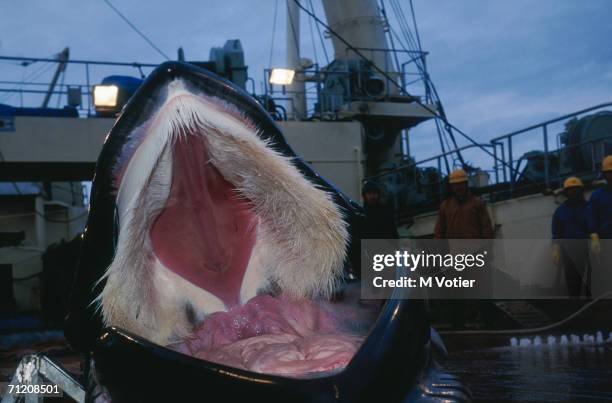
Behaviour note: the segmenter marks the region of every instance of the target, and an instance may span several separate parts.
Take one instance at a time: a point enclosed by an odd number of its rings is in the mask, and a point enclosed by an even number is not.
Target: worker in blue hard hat
[[[606,185],[597,189],[591,194],[588,213],[587,217],[591,241],[591,252],[594,257],[597,268],[598,276],[601,280],[598,285],[602,292],[612,289],[612,180],[612,155],[608,155],[603,160],[601,166],[602,173],[606,181]]]
[[[580,297],[582,285],[586,281],[586,295],[590,297],[590,278],[589,247],[588,243],[589,235],[587,220],[587,203],[583,194],[584,185],[578,177],[569,177],[564,181],[563,192],[566,199],[555,211],[552,221],[552,236],[553,240],[552,253],[552,260],[557,267],[562,266],[565,277],[569,297]]]

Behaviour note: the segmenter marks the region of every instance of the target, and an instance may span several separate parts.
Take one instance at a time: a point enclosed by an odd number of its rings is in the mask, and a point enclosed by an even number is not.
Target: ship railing
[[[520,165],[522,162],[522,158],[514,158],[520,153],[516,149],[516,145],[524,139],[524,136],[531,136],[528,142],[533,150],[534,140],[533,134],[539,132],[544,154],[544,184],[548,187],[553,179],[559,179],[551,175],[550,167],[551,155],[559,151],[551,152],[551,143],[550,128],[555,124],[566,121],[573,118],[577,118],[585,114],[601,110],[612,106],[612,102],[597,105],[552,119],[515,131],[494,138],[490,141],[499,152],[495,152],[500,157],[496,159],[493,168],[497,183],[502,177],[504,182],[509,182],[511,195],[516,185],[517,176],[520,171]],[[557,150],[560,149],[560,143],[559,136],[557,136]],[[600,139],[594,142],[601,141]]]
[[[262,89],[263,94],[260,100],[268,111],[276,120],[286,120],[296,117],[294,112],[296,108],[294,96],[300,95],[305,99],[307,108],[305,116],[299,117],[303,119],[319,113],[321,95],[325,93],[322,89],[320,81],[323,74],[316,63],[312,66],[296,72],[294,81],[304,77],[304,91],[300,91],[294,90],[295,86],[289,85],[280,85],[270,83],[270,77],[274,69],[270,68],[264,69],[264,73]]]
[[[386,96],[390,97],[397,93],[404,95],[415,95],[411,92],[424,94],[422,97],[424,101],[428,103],[432,100],[430,87],[428,84],[428,76],[426,68],[426,57],[429,52],[413,50],[403,50],[384,48],[377,48],[360,47],[356,48],[346,48],[345,51],[347,55],[356,50],[367,57],[369,53],[369,59],[372,63],[379,62],[382,58],[383,64],[378,63],[377,66],[382,72],[383,77],[385,81]],[[376,71],[380,77],[381,71]],[[419,88],[413,88],[419,83]]]
[[[570,176],[576,176],[588,181],[598,178],[600,172],[601,160],[610,152],[606,148],[612,145],[612,134],[598,138],[560,147],[547,153],[540,150],[533,151],[531,155],[523,155],[512,162],[513,170],[513,175],[508,182],[510,195],[520,189],[520,185],[540,185],[545,189],[551,189],[560,188],[564,179]],[[530,177],[526,167],[530,158],[537,159],[543,168],[548,164],[549,172],[537,177]]]
[[[514,137],[540,129],[545,140],[549,140],[550,127],[556,123],[564,123],[573,118],[612,106],[612,103],[605,103],[556,118],[492,139],[490,143],[483,143],[467,145],[418,161],[407,161],[395,168],[386,170],[380,174],[368,177],[365,181],[372,181],[387,188],[391,203],[400,214],[400,222],[402,214],[415,214],[435,209],[447,194],[447,177],[443,175],[444,169],[443,162],[446,157],[472,149],[476,150],[489,149],[491,154],[479,153],[488,159],[479,161],[485,169],[476,169],[469,172],[471,185],[479,195],[491,202],[541,192],[548,193],[561,188],[563,180],[570,176],[577,176],[588,182],[599,178],[600,162],[609,150],[605,150],[606,144],[612,144],[612,134],[568,145],[561,145],[560,135],[557,136],[557,145],[555,149],[535,150],[533,141],[527,146],[533,154],[522,154],[518,159],[511,159],[517,150],[508,150],[516,145],[517,141],[512,141]],[[414,200],[414,189],[418,189],[422,194],[426,194],[426,199],[419,202]],[[540,165],[537,172],[526,169],[530,159]],[[428,168],[434,170],[434,180],[425,173]]]
[[[294,85],[279,85],[270,83],[270,79],[273,69],[269,68],[264,69],[264,75],[263,98],[274,101],[274,105],[282,105],[292,118],[295,107],[295,96],[300,95],[306,100],[307,108],[307,116],[301,116],[302,119],[312,118],[335,119],[340,111],[346,109],[350,110],[354,102],[379,101],[398,96],[412,97],[423,102],[431,102],[431,93],[430,88],[427,84],[427,74],[424,69],[427,52],[408,51],[387,49],[367,48],[357,48],[359,52],[384,53],[383,66],[377,66],[381,71],[367,67],[367,70],[358,68],[339,67],[338,62],[332,67],[321,67],[316,63],[307,68],[297,71],[294,80],[303,77],[305,84],[305,90],[296,90]],[[370,73],[374,77],[384,81],[384,93],[373,95],[354,92],[351,83],[357,81],[357,88],[363,87],[360,81],[367,75],[363,73]],[[324,83],[335,79],[348,85],[343,85],[341,89],[325,87]],[[270,112],[274,113],[274,106]]]
[[[131,74],[136,73],[140,78],[144,77],[159,64],[134,62],[117,62],[86,60],[74,60],[70,59],[63,62],[68,66],[76,66],[80,68],[76,72],[71,69],[71,75],[80,74],[80,81],[71,83],[57,82],[52,91],[47,90],[51,82],[36,82],[35,78],[58,67],[59,59],[28,57],[0,56],[0,62],[16,63],[25,68],[36,63],[52,63],[39,71],[31,72],[30,77],[25,77],[21,80],[6,80],[0,81],[0,104],[6,103],[15,95],[19,96],[19,107],[36,105],[40,106],[44,97],[49,94],[55,97],[56,105],[60,105],[62,98],[66,99],[66,104],[74,107],[78,110],[80,116],[94,116],[93,93],[93,86],[101,81],[104,76],[125,73],[126,69]],[[75,102],[71,105],[68,101],[68,96],[76,96],[81,102]],[[123,72],[117,73],[119,67]]]
[[[367,177],[366,181],[371,181],[388,188],[395,189],[389,195],[391,199],[390,201],[397,213],[406,210],[409,206],[412,213],[422,208],[424,209],[439,204],[445,196],[446,192],[446,178],[442,176],[445,158],[454,155],[459,152],[474,150],[490,149],[492,154],[491,159],[494,160],[497,158],[496,149],[492,144],[482,143],[477,143],[463,146],[419,161],[408,161],[394,168],[388,169],[379,174]],[[410,199],[409,189],[402,189],[402,185],[408,183],[419,189],[427,189],[427,200],[422,203],[415,202]],[[437,176],[436,180],[423,180],[423,170],[428,168],[434,168]],[[490,175],[494,170],[479,170],[480,173]]]
[[[53,97],[50,104],[58,107],[66,105],[74,107],[81,116],[87,117],[95,115],[92,92],[94,85],[99,83],[105,76],[121,74],[134,75],[143,78],[159,64],[135,62],[120,62],[70,59],[63,62],[70,71],[70,75],[80,77],[76,82],[63,82],[65,75],[49,90],[50,82],[35,81],[40,75],[57,68],[60,61],[54,58],[0,56],[0,62],[15,63],[26,69],[33,65],[41,66],[34,71],[25,69],[22,80],[0,80],[0,104],[4,103],[19,107],[39,107],[45,97],[49,95]],[[396,93],[405,94],[427,101],[430,97],[429,87],[426,83],[426,73],[423,69],[427,52],[408,51],[388,49],[358,48],[361,52],[384,53],[385,64],[382,68],[384,75],[375,75],[385,81],[385,92],[382,97],[390,97]],[[307,101],[308,117],[327,119],[334,119],[343,106],[350,108],[353,101],[379,101],[381,97],[351,93],[350,84],[341,95],[334,90],[326,90],[322,84],[325,79],[333,76],[349,80],[354,77],[360,78],[364,76],[358,71],[321,69],[317,63],[301,72],[306,78],[306,87],[303,95]],[[292,90],[286,86],[274,86],[268,83],[271,69],[265,69],[264,74],[263,96],[277,102],[281,108],[277,118],[286,119],[285,115],[294,109]],[[253,95],[255,95],[255,81],[249,77],[249,82]],[[416,83],[423,83],[422,89],[413,88]],[[395,83],[399,83],[402,89],[396,92]],[[79,66],[76,71],[70,66]],[[14,95],[18,96],[17,102],[14,101]]]

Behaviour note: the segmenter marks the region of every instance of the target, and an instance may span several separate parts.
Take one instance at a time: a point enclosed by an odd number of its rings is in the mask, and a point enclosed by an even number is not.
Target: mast
[[[388,44],[385,29],[385,21],[378,7],[377,0],[322,0],[328,26],[335,34],[330,35],[334,50],[334,61],[339,66],[344,66],[345,70],[356,71],[361,75],[361,80],[366,83],[365,92],[370,95],[367,83],[381,84],[373,88],[379,88],[370,99],[353,98],[341,111],[352,115],[363,124],[365,131],[364,149],[366,162],[366,176],[376,175],[389,168],[390,164],[400,164],[403,158],[402,141],[399,133],[433,116],[429,113],[412,103],[411,95],[403,93],[398,86],[403,80],[393,61],[394,51]]]
[[[305,76],[303,70],[303,65],[300,55],[300,10],[294,0],[287,0],[287,36],[287,68],[294,70],[295,74],[293,81],[288,87],[289,94],[291,98],[291,117],[295,120],[300,120],[306,118],[307,111],[305,93]]]
[[[60,74],[64,72],[66,68],[66,63],[69,58],[69,48],[67,47],[56,56],[58,63],[57,68],[50,83],[46,94],[41,107],[45,108],[47,107],[53,93],[55,87],[59,78]]]

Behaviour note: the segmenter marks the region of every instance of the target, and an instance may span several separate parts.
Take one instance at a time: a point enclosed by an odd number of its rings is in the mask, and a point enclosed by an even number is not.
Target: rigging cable
[[[384,26],[391,45],[391,49],[394,59],[396,66],[398,73],[401,69],[401,68],[397,54],[394,41],[389,22],[387,17],[386,10],[384,4],[384,0],[381,0],[380,7],[380,11],[383,18]],[[387,56],[385,53],[385,59]],[[407,85],[404,83],[404,87]]]
[[[406,94],[408,93],[396,81],[359,51],[328,25],[307,9],[303,7],[299,0],[293,0],[298,6],[319,24],[320,24],[325,28],[349,49],[365,61],[370,63],[372,67],[402,92]],[[432,109],[421,101],[418,97],[413,97],[413,101],[435,117],[439,118],[445,125],[445,127],[453,129],[467,140],[473,145],[479,148],[495,160],[504,166],[514,169],[511,164],[511,162],[507,162],[500,158],[481,144],[477,142],[470,136],[448,121],[445,115],[438,112]]]
[[[320,40],[324,55],[326,60],[326,64],[330,64],[329,59],[323,36],[320,30],[319,24],[315,24]],[[313,0],[309,0],[310,9],[314,15],[315,11],[314,13],[314,7],[312,1]]]
[[[290,25],[292,38],[294,43],[295,49],[300,49],[299,36],[299,32],[296,31],[296,27],[295,27],[293,19],[295,16],[290,15],[290,10],[288,10],[288,18]],[[297,18],[299,19],[299,10],[297,10],[298,14]],[[301,66],[298,67],[301,69]]]
[[[403,50],[408,52],[411,53],[408,51],[408,47],[403,43],[404,40],[397,32],[392,26],[389,26],[390,31],[395,37],[400,46]],[[415,61],[416,63],[416,58]]]
[[[316,43],[314,33],[312,21],[313,20],[309,18],[308,20],[309,24],[309,29],[312,42],[312,46],[315,60],[315,62],[318,66],[319,63],[318,60],[318,56],[316,47]]]
[[[416,20],[413,7],[411,7],[414,27],[415,31],[415,35],[412,34],[412,31],[401,6],[397,0],[390,0],[396,19],[400,26],[401,31],[410,47],[410,50],[417,52],[421,55],[423,54],[421,45],[420,38],[416,24]],[[438,106],[439,114],[447,120],[441,100],[437,92],[435,85],[431,80],[427,72],[424,61],[421,57],[416,57],[414,61],[423,79],[427,93],[433,94],[433,98],[430,94],[429,96]],[[443,137],[448,146],[449,151],[459,148],[451,128],[447,123],[443,126],[436,124],[436,128],[438,132],[438,137]],[[463,168],[466,164],[461,153],[457,150],[456,154]],[[451,142],[453,143],[453,147],[450,146],[449,141],[446,137],[449,137]],[[445,162],[447,169],[449,163]]]
[[[612,290],[608,290],[599,296],[578,309],[568,316],[552,324],[539,327],[522,329],[511,329],[489,330],[473,330],[441,331],[440,334],[467,335],[485,335],[489,334],[498,335],[508,335],[529,334],[547,332],[558,328],[574,319],[597,303],[607,298],[612,297]]]
[[[56,107],[59,108],[60,106],[62,95],[61,91],[64,86],[65,81],[66,71],[67,66],[64,66],[64,70],[62,72],[61,77],[61,81],[58,87],[59,88],[59,92],[57,95],[57,102]],[[66,94],[67,102],[68,100],[68,95]]]
[[[451,170],[449,165],[445,148],[445,143],[447,143],[445,136],[441,136],[440,133],[442,133],[439,120],[435,119],[436,130],[437,130],[444,161],[447,174],[450,174]],[[450,146],[449,149],[450,151]]]
[[[30,73],[17,85],[9,90],[0,100],[0,102],[6,102],[18,91],[22,89],[24,85],[28,85],[31,84],[31,81],[35,80],[45,73],[53,66],[52,62],[45,62],[39,66],[36,70]],[[28,66],[23,67],[27,68]]]
[[[422,48],[420,36],[416,19],[416,15],[414,9],[413,0],[409,0],[410,7],[413,25],[414,29],[414,33],[415,41],[418,47],[418,51],[422,54]],[[426,79],[426,82],[431,88],[435,94],[437,102],[439,103],[442,114],[446,117],[444,109],[436,88],[434,83],[431,81],[427,72],[424,60],[420,60],[423,64],[423,73]],[[452,127],[446,127],[444,128],[448,133],[450,138],[456,150],[458,147],[453,131]],[[465,168],[466,164],[461,153],[457,152],[457,156],[463,168]],[[402,9],[398,2],[399,11],[403,14]],[[408,24],[404,15],[404,20],[407,26]]]
[[[27,65],[28,67],[27,63],[24,67],[25,67],[22,73],[22,78],[20,85],[18,82],[18,86],[19,85],[23,86],[24,81],[25,83],[25,79],[27,71]],[[19,92],[20,96],[20,107],[23,107],[23,91],[21,91]]]
[[[269,58],[268,68],[272,68],[272,62],[274,47],[276,28],[278,9],[278,1],[280,0],[275,0],[274,13],[272,28],[272,33],[270,49]]]
[[[393,0],[389,0],[402,34],[404,35],[408,49],[419,52],[419,48],[411,34],[411,32],[401,8],[397,2]],[[424,67],[420,58],[414,59],[420,71]]]
[[[390,0],[394,8],[394,12],[396,13],[396,17],[400,23],[400,26],[409,43],[416,52],[422,52],[421,47],[417,40],[413,34],[407,19],[400,4],[397,0]],[[422,62],[419,58],[419,64],[424,68]]]
[[[422,51],[420,36],[416,20],[413,3],[413,0],[409,0],[409,1],[413,23],[413,25],[415,29],[416,40],[418,45],[418,49],[421,53]]]
[[[153,48],[161,55],[167,60],[171,59],[158,47],[143,33],[125,16],[108,0],[104,0],[105,3],[122,19],[140,36]]]

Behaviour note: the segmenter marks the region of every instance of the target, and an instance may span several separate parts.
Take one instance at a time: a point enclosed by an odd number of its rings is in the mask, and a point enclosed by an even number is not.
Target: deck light
[[[294,78],[295,74],[295,70],[289,69],[273,68],[268,81],[272,84],[285,85],[290,85]]]
[[[117,101],[118,97],[119,89],[116,85],[96,85],[93,92],[94,104],[95,108],[113,108],[117,106]]]

